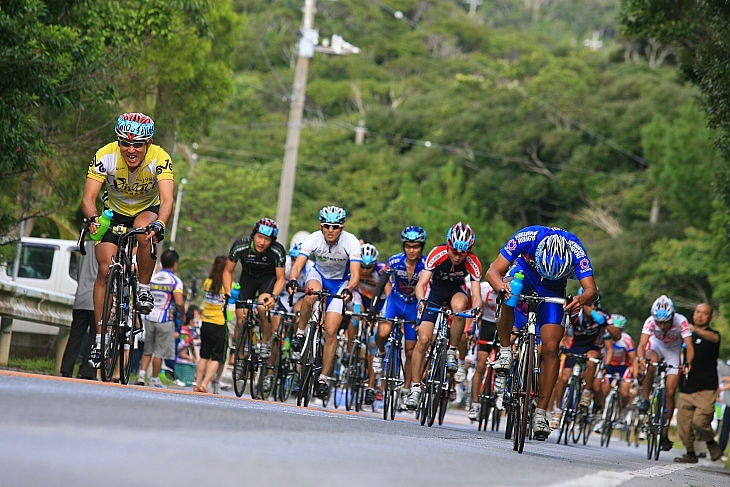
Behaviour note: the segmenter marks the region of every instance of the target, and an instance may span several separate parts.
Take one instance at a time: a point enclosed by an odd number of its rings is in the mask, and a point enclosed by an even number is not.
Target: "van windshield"
[[[51,275],[55,248],[48,246],[42,246],[27,244],[23,244],[18,272],[18,278],[45,279],[49,279]],[[13,270],[13,261],[10,261],[6,269],[7,276],[12,276]]]

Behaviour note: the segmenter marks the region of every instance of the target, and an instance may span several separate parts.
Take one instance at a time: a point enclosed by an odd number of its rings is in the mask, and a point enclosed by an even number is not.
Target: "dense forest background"
[[[290,233],[316,230],[318,208],[334,203],[348,210],[347,229],[379,248],[382,259],[399,250],[398,234],[405,225],[420,224],[429,232],[429,245],[441,243],[449,226],[459,220],[471,223],[477,234],[476,252],[486,267],[512,232],[531,224],[559,226],[578,235],[590,253],[606,309],[630,316],[630,332],[637,334],[654,298],[665,292],[688,318],[697,302],[708,301],[720,311],[715,322],[725,335],[723,351],[730,354],[728,238],[728,166],[727,67],[707,31],[722,34],[723,2],[689,2],[693,8],[683,9],[671,1],[591,0],[439,0],[319,0],[314,23],[321,39],[339,35],[362,51],[341,57],[317,52],[310,62]],[[79,205],[87,165],[96,148],[113,139],[113,124],[120,111],[145,111],[157,121],[156,141],[174,155],[177,184],[186,177],[175,247],[183,257],[181,272],[186,281],[204,278],[214,255],[221,254],[261,216],[275,216],[303,0],[222,0],[123,0],[118,2],[10,0],[0,7],[0,61],[5,68],[0,76],[0,171],[6,191],[0,195],[0,235],[17,236],[19,221],[25,217],[27,235],[75,239],[80,220]],[[368,132],[360,145],[355,135],[360,123]]]

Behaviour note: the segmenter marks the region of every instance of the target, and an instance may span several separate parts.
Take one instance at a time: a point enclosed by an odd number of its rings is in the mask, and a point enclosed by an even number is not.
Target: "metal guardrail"
[[[67,342],[73,313],[74,295],[62,294],[13,283],[0,282],[0,315],[2,319],[0,323],[0,366],[7,366],[8,362],[12,332],[12,321],[16,319],[46,325],[55,326],[59,328],[56,345],[55,367],[57,374],[60,370],[61,361]]]

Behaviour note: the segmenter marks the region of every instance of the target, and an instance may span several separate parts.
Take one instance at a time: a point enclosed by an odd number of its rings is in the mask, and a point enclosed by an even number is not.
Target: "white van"
[[[66,240],[29,237],[22,237],[22,247],[16,283],[21,285],[73,296],[75,295],[78,275],[79,249],[76,240]],[[57,335],[58,327],[25,322],[20,320],[13,320],[13,331],[52,335]],[[13,272],[14,260],[10,260],[6,265],[0,267],[0,281],[7,282],[13,282],[12,276]]]

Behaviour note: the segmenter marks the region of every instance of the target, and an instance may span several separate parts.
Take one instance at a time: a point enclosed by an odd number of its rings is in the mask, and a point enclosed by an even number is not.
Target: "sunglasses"
[[[143,147],[146,143],[145,141],[130,141],[122,139],[118,139],[118,141],[119,145],[126,148],[131,146],[135,148],[139,148]]]
[[[368,264],[362,263],[360,264],[361,268],[366,269],[370,269],[374,267],[375,265],[375,263],[370,263]]]
[[[321,227],[328,230],[334,230],[341,229],[342,227],[342,225],[338,224],[321,224]]]

